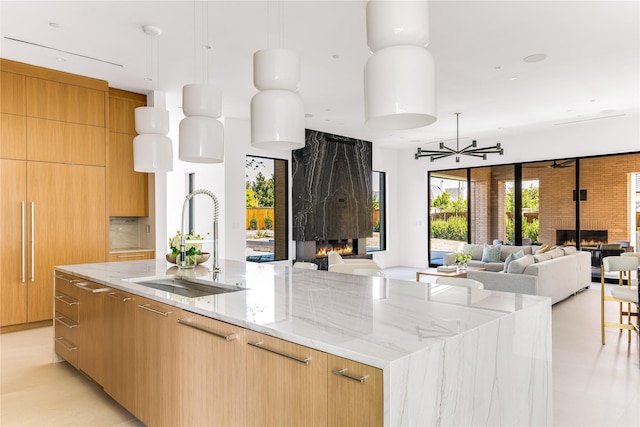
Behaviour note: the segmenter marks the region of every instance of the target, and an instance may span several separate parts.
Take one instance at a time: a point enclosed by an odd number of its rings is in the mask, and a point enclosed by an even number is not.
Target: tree
[[[258,207],[258,200],[256,196],[254,191],[250,188],[246,188],[246,207]]]
[[[263,207],[273,207],[275,199],[275,192],[273,175],[267,180],[262,172],[258,172],[256,176],[255,181],[251,186],[252,191],[253,190],[258,201],[258,206]]]

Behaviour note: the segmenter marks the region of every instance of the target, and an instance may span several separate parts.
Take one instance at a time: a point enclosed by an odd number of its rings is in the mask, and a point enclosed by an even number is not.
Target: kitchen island
[[[382,423],[388,426],[415,425],[552,425],[551,306],[549,298],[524,295],[300,269],[274,265],[223,261],[214,281],[230,288],[241,287],[245,290],[192,298],[148,287],[134,282],[165,277],[177,274],[177,268],[162,259],[129,262],[84,264],[56,267],[55,275],[71,275],[189,312],[242,328],[249,334],[255,332],[379,369],[382,374]],[[204,284],[213,284],[214,279],[203,265],[181,272]]]

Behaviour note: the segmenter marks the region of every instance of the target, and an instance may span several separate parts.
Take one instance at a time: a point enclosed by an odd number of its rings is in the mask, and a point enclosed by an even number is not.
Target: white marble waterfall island
[[[163,260],[87,264],[56,267],[57,272],[70,274],[185,310],[381,369],[383,373],[383,419],[386,426],[448,425],[469,426],[526,425],[552,425],[551,307],[549,298],[419,283],[299,269],[272,265],[221,261],[223,270],[215,280],[221,284],[245,286],[248,290],[195,298],[188,298],[133,283],[131,279],[163,277],[177,273],[177,269]],[[196,279],[211,283],[209,274]],[[197,268],[192,274],[207,273]]]

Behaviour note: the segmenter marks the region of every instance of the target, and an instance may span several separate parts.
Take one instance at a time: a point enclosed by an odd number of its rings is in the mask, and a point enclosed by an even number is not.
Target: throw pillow
[[[564,251],[561,249],[559,247],[548,252],[551,256],[552,259],[558,258],[564,256]]]
[[[508,268],[510,263],[515,260],[522,258],[525,255],[523,250],[518,250],[520,251],[513,252],[509,254],[505,260],[503,272],[508,272]]]
[[[522,274],[527,267],[535,262],[533,255],[526,255],[521,258],[513,261],[509,264],[508,273]]]
[[[500,257],[501,245],[486,245],[486,243],[483,247],[482,262],[501,262]]]
[[[545,244],[544,244],[537,250],[536,250],[535,254],[542,254],[549,251],[550,249],[549,245]]]
[[[577,253],[577,248],[574,246],[567,246],[561,249],[563,249],[565,255],[568,255]]]

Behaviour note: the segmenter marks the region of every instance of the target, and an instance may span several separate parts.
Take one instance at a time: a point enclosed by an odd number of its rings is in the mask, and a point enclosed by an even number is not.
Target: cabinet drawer
[[[55,341],[55,351],[58,355],[66,360],[73,366],[77,368],[78,360],[78,354],[79,348],[63,336],[56,336]]]
[[[73,284],[83,280],[79,278],[71,275],[56,272],[55,277],[55,290],[67,295],[77,301],[78,299],[78,295],[79,289]]]
[[[68,318],[77,323],[79,320],[78,307],[79,309],[79,301],[76,299],[56,289],[55,298],[55,307],[56,315],[60,314]]]
[[[112,253],[109,256],[109,262],[128,261],[149,259],[155,259],[155,251],[141,251],[139,252],[134,252]]]

